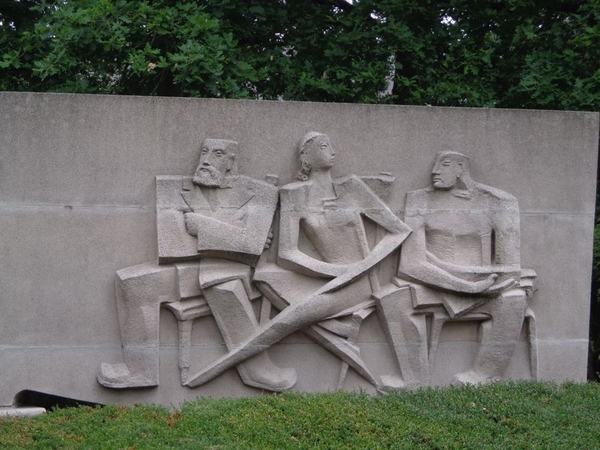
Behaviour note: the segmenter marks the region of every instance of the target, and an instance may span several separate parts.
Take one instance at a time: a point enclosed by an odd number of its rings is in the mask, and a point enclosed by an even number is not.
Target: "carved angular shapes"
[[[199,259],[196,239],[191,235],[187,234],[183,212],[188,209],[181,192],[189,192],[192,188],[191,177],[175,176],[157,176],[156,181],[156,201],[158,252],[158,260],[160,264],[172,262]]]
[[[215,188],[203,193],[203,188],[193,183],[191,177],[175,177],[169,176],[157,177],[157,219],[159,262],[164,263],[209,257],[222,258],[255,266],[263,250],[277,204],[278,196],[278,189],[269,183],[238,175],[229,179],[227,188]],[[187,229],[193,230],[191,235]]]
[[[120,271],[117,296],[126,364],[102,364],[98,380],[107,387],[151,386],[158,384],[158,307],[165,302],[180,322],[180,365],[182,383],[189,387],[201,386],[234,366],[246,385],[275,392],[292,388],[296,382],[296,370],[276,367],[265,350],[299,329],[342,361],[337,388],[342,388],[349,367],[380,391],[431,384],[432,368],[443,324],[451,320],[480,321],[481,339],[472,369],[453,377],[457,383],[478,383],[501,379],[510,361],[525,317],[528,321],[532,372],[536,375],[535,319],[526,304],[537,286],[535,271],[521,271],[519,211],[516,199],[505,192],[472,181],[467,156],[448,150],[438,154],[432,172],[432,186],[407,193],[404,224],[383,201],[390,198],[394,177],[387,173],[361,178],[353,175],[332,179],[331,172],[336,156],[327,135],[311,131],[301,140],[299,181],[281,187],[277,265],[259,258],[272,243],[272,223],[278,200],[277,177],[269,174],[267,183],[237,174],[234,141],[206,139],[202,146],[200,162],[193,177],[157,177],[157,223],[160,266],[144,265]],[[361,322],[375,310],[401,373],[376,377],[362,359],[356,341]],[[189,377],[192,320],[209,313],[213,316],[230,353]],[[379,264],[402,245],[398,277],[380,287]],[[260,325],[252,301],[264,294]],[[366,222],[377,231],[368,236]],[[271,304],[280,311],[272,317]]]
[[[330,171],[335,161],[335,153],[327,135],[310,131],[302,140],[299,148],[300,164],[299,181],[282,187],[278,264],[291,271],[325,280],[317,291],[292,303],[280,287],[271,288],[270,293],[277,292],[282,298],[276,301],[281,307],[289,304],[280,313],[225,356],[192,377],[187,385],[193,387],[203,384],[232,367],[255,355],[296,331],[309,327],[308,334],[325,348],[335,353],[374,385],[378,383],[350,344],[325,330],[313,329],[314,325],[368,300],[378,282],[371,270],[398,247],[411,231],[400,221],[383,201],[358,177],[351,175],[333,180]],[[371,250],[364,226],[365,216],[387,231],[387,235]],[[300,249],[301,236],[309,240],[319,257],[310,256]],[[269,277],[263,277],[261,283],[266,283]]]
[[[518,342],[503,377],[561,381],[586,379],[588,330],[579,325],[588,318],[599,113],[492,110],[239,101],[211,99],[162,99],[17,93],[0,93],[2,182],[0,189],[0,284],[3,291],[0,362],[0,405],[11,405],[16,393],[27,389],[99,403],[130,404],[148,402],[175,405],[195,397],[260,395],[261,391],[244,384],[235,367],[195,390],[182,386],[184,382],[228,352],[220,331],[203,290],[240,280],[239,312],[255,317],[258,331],[280,313],[320,292],[320,303],[347,299],[355,306],[344,306],[266,349],[273,364],[297,369],[296,390],[331,391],[339,388],[371,392],[409,385],[402,378],[412,363],[397,363],[396,350],[415,348],[415,380],[427,385],[423,367],[426,353],[431,385],[450,384],[454,375],[477,369],[479,340],[494,333],[488,326],[522,322],[491,302],[521,308],[524,298],[508,296],[509,291],[524,291],[527,305]],[[363,200],[345,200],[334,192],[322,192],[316,197],[327,200],[310,211],[299,198],[297,213],[306,214],[299,227],[297,250],[321,263],[333,263],[343,273],[317,277],[281,257],[279,212],[275,210],[272,232],[255,266],[223,257],[209,258],[198,253],[198,225],[190,213],[214,216],[224,192],[234,189],[235,179],[247,176],[286,188],[290,198],[325,173],[333,158],[332,185],[348,182],[347,193],[358,196],[361,182],[403,221],[428,220],[424,261],[458,278],[451,265],[467,265],[471,270],[452,289],[441,275],[428,281],[397,277],[401,253],[406,255],[419,226],[388,256],[364,272],[371,262],[345,264],[342,258],[355,241],[330,234],[340,248],[326,248],[329,235],[317,231],[329,222],[337,232],[345,222],[355,231],[351,208]],[[436,189],[432,173],[438,151],[448,147],[469,156],[471,181],[487,184],[488,191],[469,189],[468,183],[446,189],[447,176],[436,169]],[[326,126],[335,151],[306,158],[298,190],[289,189],[298,168],[298,142],[309,126]],[[485,268],[508,251],[518,229],[521,271],[494,281],[484,296],[471,283],[486,282]],[[394,319],[403,300],[391,296],[358,326],[368,307],[350,313],[386,287],[410,289],[406,317]],[[183,198],[182,193],[194,191],[203,135],[233,139],[206,142],[206,164],[226,174],[200,170],[207,196]],[[362,213],[368,258],[381,241],[393,234]],[[103,361],[101,381],[124,387],[157,385],[140,389],[105,389],[95,379]],[[139,318],[123,333],[118,316]],[[115,272],[126,291],[115,303]],[[417,337],[424,323],[424,338],[398,340],[415,328]],[[471,233],[497,223],[507,231]],[[314,328],[321,331],[318,344],[303,332]],[[511,203],[518,221],[503,218]],[[535,274],[527,274],[523,267],[535,268],[540,282],[537,294]],[[143,270],[118,270],[148,261]],[[496,379],[489,364],[481,379]],[[447,217],[451,217],[453,234],[445,234]],[[392,341],[384,328],[399,330]],[[317,149],[306,139],[305,153]],[[437,199],[421,207],[421,199]],[[275,389],[287,386],[270,380]]]
[[[233,140],[207,139],[202,143],[200,159],[194,177],[157,177],[157,220],[159,269],[146,265],[120,271],[117,286],[117,300],[125,363],[101,365],[98,381],[105,386],[113,388],[151,386],[158,385],[158,330],[159,308],[162,303],[172,303],[171,309],[180,322],[180,366],[182,383],[186,383],[189,365],[189,344],[191,337],[191,321],[209,308],[214,317],[227,345],[231,349],[259,328],[251,301],[259,295],[251,283],[252,266],[256,265],[268,241],[278,198],[275,176],[271,175],[268,183],[238,175],[236,153],[238,146]],[[295,369],[282,369],[274,365],[265,352],[237,366],[244,384],[278,392],[290,388],[296,383]]]
[[[450,150],[438,153],[432,172],[432,186],[407,193],[405,219],[413,232],[403,245],[398,278],[394,283],[405,294],[397,310],[386,306],[385,297],[379,297],[382,310],[398,361],[407,383],[418,373],[428,374],[437,343],[442,324],[449,320],[470,320],[483,321],[481,325],[482,336],[472,370],[454,376],[457,383],[477,383],[500,379],[510,363],[523,323],[528,298],[535,287],[536,273],[530,270],[523,274],[520,265],[520,236],[518,201],[510,194],[473,181],[470,175],[470,160],[464,155]],[[427,315],[434,317],[430,343],[423,327],[410,331]],[[419,383],[429,383],[428,376],[420,376]],[[424,358],[429,347],[429,362]]]

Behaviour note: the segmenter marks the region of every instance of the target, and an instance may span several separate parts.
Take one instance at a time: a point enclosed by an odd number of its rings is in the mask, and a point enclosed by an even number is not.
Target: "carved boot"
[[[99,370],[97,377],[98,382],[102,385],[109,388],[132,388],[157,386],[159,383],[159,359],[158,336],[154,339],[147,339],[144,332],[138,332],[135,337],[139,339],[141,337],[146,337],[146,342],[138,343],[133,344],[134,339],[129,336],[124,341],[123,351],[124,355],[125,363],[109,364],[111,363],[102,363]],[[156,315],[156,334],[158,334],[158,307],[156,307],[156,312],[150,310],[152,316]],[[147,327],[145,331],[149,331],[153,334],[152,327]],[[138,313],[142,314],[141,309]],[[147,321],[144,325],[148,325]]]
[[[102,385],[109,388],[127,388],[150,387],[158,386],[158,381],[157,377],[149,376],[138,371],[133,373],[129,369],[126,363],[111,364],[102,362],[97,377],[98,382]]]
[[[267,353],[263,352],[248,360],[238,365],[236,368],[244,384],[260,389],[276,392],[280,392],[292,388],[295,384],[297,380],[296,370],[293,368],[280,368],[273,363]]]
[[[203,291],[228,349],[231,350],[244,341],[258,330],[259,325],[241,280],[234,280],[205,289]],[[244,384],[264,390],[279,392],[292,388],[298,379],[294,368],[280,368],[273,363],[266,350],[236,366],[238,372]]]

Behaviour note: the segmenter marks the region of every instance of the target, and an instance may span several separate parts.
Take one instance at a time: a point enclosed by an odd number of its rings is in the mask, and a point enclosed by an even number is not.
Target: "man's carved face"
[[[304,157],[306,162],[311,169],[316,170],[329,169],[334,166],[335,158],[335,152],[330,143],[329,138],[325,135],[319,135],[308,142]]]
[[[464,171],[463,164],[457,161],[449,155],[440,155],[437,159],[432,171],[432,183],[434,188],[444,190],[452,189],[456,184],[458,179]]]
[[[229,151],[223,141],[206,139],[202,144],[201,153],[199,164],[194,175],[193,182],[198,185],[209,187],[217,187],[221,186],[224,176],[232,167],[235,155]]]

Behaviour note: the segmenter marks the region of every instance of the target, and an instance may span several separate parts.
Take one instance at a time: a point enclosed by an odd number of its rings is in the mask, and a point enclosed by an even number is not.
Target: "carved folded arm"
[[[196,213],[187,212],[184,215],[186,230],[189,234],[193,236],[197,236],[198,234],[199,223],[199,219],[201,215]]]
[[[511,275],[516,274],[520,272],[520,267],[518,264],[508,265],[495,265],[497,264],[483,266],[467,265],[461,265],[444,261],[428,251],[427,254],[427,260],[435,266],[451,273],[459,277],[467,277],[475,275],[487,275],[495,273],[500,275],[504,274]]]
[[[232,225],[198,213],[186,213],[185,218],[186,228],[188,233],[198,238],[198,249],[209,249],[220,250],[223,246],[222,242],[226,242],[228,249],[234,248],[241,253],[249,253],[249,234],[247,229]]]
[[[458,293],[474,294],[483,293],[489,288],[493,286],[498,276],[495,274],[491,274],[484,280],[473,282],[455,276],[446,271],[427,262],[420,264],[401,264],[399,271],[399,275],[405,278],[422,283],[434,288],[439,288]]]

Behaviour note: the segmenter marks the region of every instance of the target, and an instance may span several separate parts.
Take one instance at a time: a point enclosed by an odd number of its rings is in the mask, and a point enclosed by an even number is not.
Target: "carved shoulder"
[[[431,195],[434,190],[431,186],[426,188],[410,191],[406,195],[406,208],[427,208],[429,201]]]
[[[234,187],[236,190],[250,192],[262,203],[267,203],[275,206],[278,198],[279,189],[271,184],[266,182],[245,176],[240,175],[235,182]]]
[[[336,178],[333,182],[340,185],[355,184],[364,184],[364,183],[357,175],[351,174],[349,174],[344,176]]]
[[[348,175],[334,179],[334,183],[339,186],[346,190],[352,191],[352,190],[357,188],[357,187],[371,191],[368,185],[358,176],[354,174],[348,174]]]
[[[282,205],[283,206],[284,204],[305,205],[307,200],[309,187],[311,186],[312,182],[310,181],[297,181],[299,182],[294,182],[284,185],[280,190],[280,194]]]
[[[281,191],[288,191],[288,192],[308,189],[312,183],[312,181],[296,181],[287,184],[281,187]]]
[[[518,202],[516,198],[512,195],[506,192],[499,189],[478,183],[476,183],[475,187],[479,192],[479,193],[490,197],[500,205],[505,208],[518,209]]]
[[[240,187],[244,187],[250,189],[259,190],[267,192],[274,192],[279,191],[277,187],[267,182],[242,175],[239,175],[236,181],[236,185]]]
[[[360,199],[368,204],[372,202],[373,197],[379,198],[359,176],[352,174],[350,174],[345,176],[337,178],[333,181],[336,187],[336,192],[342,196],[349,195],[351,198]]]

